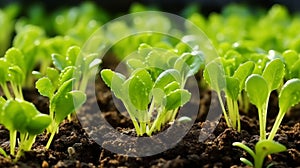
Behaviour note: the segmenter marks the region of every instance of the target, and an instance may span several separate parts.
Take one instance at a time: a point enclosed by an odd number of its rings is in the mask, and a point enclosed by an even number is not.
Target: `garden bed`
[[[83,57],[79,54],[87,43],[91,34],[106,22],[115,17],[90,2],[77,7],[61,9],[48,15],[39,5],[32,7],[32,12],[25,12],[27,17],[23,18],[17,15],[20,6],[5,9],[6,15],[1,16],[12,20],[6,22],[7,30],[0,42],[1,66],[10,68],[0,68],[0,84],[0,150],[0,167],[40,167],[44,168],[85,167],[159,167],[163,168],[184,167],[248,167],[239,159],[242,157],[254,162],[252,156],[244,150],[232,144],[241,142],[253,150],[259,142],[267,139],[280,110],[282,110],[285,94],[283,90],[288,91],[289,82],[298,86],[300,75],[300,42],[298,33],[300,22],[296,15],[289,13],[283,6],[275,5],[267,11],[259,8],[255,11],[251,11],[252,7],[233,5],[224,8],[221,14],[212,13],[202,15],[192,5],[181,13],[205,32],[221,58],[217,58],[208,63],[202,60],[202,53],[172,37],[165,38],[161,35],[147,36],[140,35],[124,39],[111,48],[101,60],[94,54]],[[139,55],[146,54],[147,60],[139,57],[137,61],[147,68],[143,72],[141,65],[134,64],[138,69],[126,62],[133,70],[125,73],[131,77],[127,79],[119,74],[121,84],[133,79],[141,86],[147,86],[144,81],[138,83],[141,78],[148,76],[154,84],[151,88],[151,98],[145,108],[156,115],[150,117],[144,132],[136,126],[126,105],[127,98],[134,102],[132,97],[122,98],[125,108],[116,102],[116,97],[121,99],[123,95],[115,89],[102,71],[114,73],[122,59],[137,50]],[[272,163],[274,167],[298,167],[300,163],[300,105],[300,89],[291,86],[293,90],[290,95],[292,103],[287,103],[283,120],[271,141],[285,146],[283,150],[266,155],[263,168]],[[164,98],[159,100],[165,103],[169,95],[177,91],[182,95],[194,95],[193,90],[187,86],[198,87],[199,98],[189,97],[190,102],[180,99],[180,104],[171,106],[167,112],[180,110],[175,120],[167,120],[166,124],[159,125],[158,130],[150,131],[160,113],[160,109],[167,109],[167,104],[154,102],[156,85],[161,74],[169,69],[150,69],[151,58],[155,58],[154,62],[164,62],[185,79],[189,75],[194,77],[197,86],[187,80],[183,82],[173,81],[164,86]],[[35,122],[32,118],[20,120],[11,124],[8,120],[18,118],[19,114],[10,115],[9,111],[14,108],[24,113],[32,103],[36,109],[36,115],[48,123],[44,128],[31,128],[28,121]],[[258,99],[264,96],[267,91],[267,105],[262,103],[268,113],[265,130],[261,127],[260,103],[252,99],[253,94]],[[108,29],[112,35],[132,30],[126,24],[117,22]],[[31,135],[37,135],[31,149],[19,152],[23,144]],[[223,115],[230,113],[235,104],[228,104],[236,102],[239,121],[241,126],[240,130],[234,121],[235,117]],[[11,133],[14,129],[18,131],[15,135],[18,140],[15,151],[11,151]],[[223,73],[217,70],[212,72],[206,67],[218,65],[219,60],[225,68]],[[148,11],[147,7],[135,3],[130,12]],[[186,117],[186,105],[197,110],[197,116]],[[252,86],[251,80],[265,81],[266,89],[259,89],[263,85]],[[154,50],[160,46],[172,59],[167,60],[160,56],[162,50]],[[243,75],[235,74],[243,64],[248,67]],[[95,80],[88,82],[87,78],[97,69]],[[138,138],[149,138],[149,144],[140,143]],[[165,18],[155,15],[156,24],[167,20],[160,20]],[[128,151],[128,155],[116,152],[121,147]],[[107,122],[119,135],[106,129]],[[286,25],[291,25],[286,32],[286,36],[281,34]],[[159,53],[150,58],[149,49]],[[223,75],[227,82],[233,80],[226,86],[222,85]],[[49,15],[52,25],[43,19]],[[154,154],[150,153],[160,149],[167,149]],[[124,141],[127,137],[135,137],[130,141]],[[211,74],[217,76],[221,74],[222,78],[214,78]],[[76,83],[78,75],[81,80],[80,84]],[[144,28],[137,23],[134,28]],[[171,26],[167,22],[162,29]],[[274,29],[262,29],[267,25]],[[21,86],[21,95],[19,90],[14,86]],[[155,109],[151,111],[152,99]],[[264,140],[262,130],[267,133]],[[58,116],[57,111],[66,113]],[[144,75],[135,77],[141,71]],[[257,33],[255,28],[259,29],[263,32]],[[21,82],[20,74],[25,78]],[[16,54],[19,59],[12,59]],[[26,59],[28,55],[35,57]],[[125,88],[129,85],[119,85]],[[7,85],[10,92],[5,90]],[[244,106],[248,101],[249,107]],[[17,61],[24,58],[24,62]],[[134,110],[141,110],[135,106]],[[105,120],[98,120],[99,116]],[[208,117],[211,113],[216,115]],[[137,98],[143,99],[143,95]]]

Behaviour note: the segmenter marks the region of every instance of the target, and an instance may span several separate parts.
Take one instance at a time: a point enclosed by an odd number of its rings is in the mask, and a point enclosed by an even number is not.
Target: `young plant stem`
[[[1,86],[4,93],[8,100],[9,99],[13,99],[13,97],[10,92],[6,84],[2,85]]]
[[[148,136],[153,135],[151,134],[155,131],[160,131],[162,123],[165,117],[166,113],[166,112],[165,110],[161,110],[163,111],[159,112],[150,129],[148,133],[146,134],[150,135]]]
[[[125,108],[126,108],[131,119],[135,128],[137,135],[142,135],[142,132],[139,130],[141,130],[139,124],[136,119],[137,118],[133,115],[132,111],[134,111],[130,108],[129,107],[125,102],[124,104]]]
[[[239,111],[238,104],[236,100],[234,100],[228,96],[226,98],[228,110],[229,112],[229,119],[233,128],[237,130],[239,133],[241,129],[240,126],[240,122]]]
[[[24,151],[30,151],[30,150],[32,146],[35,141],[36,135],[29,135],[27,132],[25,135],[24,133],[21,137],[21,143],[15,159],[15,161],[19,160],[19,159],[24,153]]]
[[[178,108],[176,109],[174,109],[171,114],[172,114],[172,115],[169,121],[174,121],[176,117],[178,112]]]
[[[285,113],[280,110],[277,117],[276,118],[275,122],[270,133],[268,137],[268,140],[273,140],[280,125],[284,117]]]
[[[54,128],[50,134],[50,136],[47,143],[45,148],[48,149],[49,149],[50,146],[53,140],[54,136],[55,135],[57,131],[56,130],[58,129],[57,126],[55,130]]]
[[[13,131],[9,131],[10,133],[9,132],[10,136],[10,153],[13,157],[15,154],[14,154],[16,143],[17,135],[17,131],[15,130]]]
[[[259,120],[260,136],[260,140],[262,140],[266,139],[266,123],[264,122],[265,114],[266,114],[263,107],[265,106],[264,104],[262,108],[259,108],[258,110]]]
[[[222,98],[220,93],[217,93],[217,96],[220,103],[221,107],[225,120],[228,127],[232,127],[231,122],[230,124],[229,119],[226,111],[225,108]]]

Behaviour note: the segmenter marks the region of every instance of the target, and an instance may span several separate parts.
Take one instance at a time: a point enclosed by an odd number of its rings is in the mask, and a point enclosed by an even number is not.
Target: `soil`
[[[48,139],[48,135],[44,134],[38,136],[31,152],[26,152],[24,156],[18,162],[14,163],[10,160],[0,155],[0,167],[19,167],[23,168],[30,167],[44,168],[51,167],[55,168],[104,167],[131,167],[129,168],[141,167],[145,168],[150,167],[172,168],[181,167],[204,167],[208,168],[213,167],[247,167],[238,160],[241,157],[252,159],[248,154],[239,148],[231,146],[233,142],[237,141],[245,143],[253,149],[255,144],[258,140],[259,129],[256,109],[252,105],[249,114],[241,113],[241,119],[242,131],[238,132],[226,126],[224,119],[222,118],[216,122],[205,120],[209,108],[213,108],[218,105],[218,101],[210,98],[215,93],[208,90],[202,90],[200,93],[200,102],[194,103],[200,107],[198,115],[191,128],[186,128],[184,123],[173,123],[163,129],[169,131],[171,136],[177,136],[171,131],[172,128],[186,130],[186,135],[173,147],[163,152],[151,156],[139,157],[132,157],[111,152],[104,147],[109,144],[119,144],[119,139],[109,132],[105,132],[102,127],[87,130],[83,128],[84,122],[76,120],[70,121],[65,120],[60,126],[59,133],[55,135],[54,140],[49,150],[45,150],[44,147]],[[285,118],[275,138],[275,140],[283,144],[287,147],[287,151],[272,155],[266,158],[266,164],[273,162],[275,167],[295,167],[300,166],[300,120],[299,113],[293,114],[299,110],[296,106]],[[101,108],[101,115],[118,131],[124,134],[132,137],[136,136],[130,119],[117,110],[112,100],[112,95],[108,88],[98,80],[95,90],[97,94],[97,100],[88,100],[87,104],[96,102]],[[34,103],[41,112],[48,113],[48,99],[39,95],[36,90],[24,90],[25,99]],[[276,92],[271,94],[268,123],[268,130],[270,130],[278,109],[276,96]],[[9,152],[9,132],[4,127],[0,125],[0,146]],[[88,131],[93,131],[104,134],[106,138],[102,144],[96,143],[97,140],[90,138]],[[87,121],[97,116],[99,111],[93,111],[85,116]],[[88,105],[80,111],[79,116],[85,114],[84,111],[90,110]],[[207,134],[208,138],[202,141],[199,140],[199,136]],[[126,143],[134,145],[135,141]],[[212,134],[212,130],[207,125],[214,129]],[[97,124],[101,126],[101,121]]]

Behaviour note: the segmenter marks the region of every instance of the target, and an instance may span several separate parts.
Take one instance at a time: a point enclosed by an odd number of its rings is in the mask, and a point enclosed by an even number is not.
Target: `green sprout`
[[[139,48],[136,58],[127,59],[127,64],[132,70],[128,78],[120,73],[107,69],[101,70],[101,76],[106,85],[108,85],[115,96],[121,100],[126,108],[130,116],[138,136],[144,135],[146,133],[149,137],[155,132],[160,131],[162,126],[170,122],[174,121],[180,107],[187,103],[191,97],[191,93],[184,88],[187,78],[195,74],[203,64],[203,59],[201,53],[184,53],[179,56],[172,52],[162,52],[154,49],[148,45],[142,44]],[[155,113],[157,114],[155,118]]]
[[[204,70],[204,78],[212,89],[216,91],[222,110],[224,117],[228,127],[231,127],[239,131],[241,130],[240,122],[238,101],[242,91],[244,90],[246,78],[251,74],[254,68],[254,62],[250,61],[240,64],[234,71],[233,75],[229,72],[223,72],[226,70],[230,70],[232,63],[228,62],[221,61],[220,59],[217,59],[207,64]],[[222,92],[225,92],[226,98],[227,107],[228,111],[226,110],[225,105],[222,98]],[[222,65],[226,66],[223,69]]]
[[[284,74],[285,71],[283,62],[279,59],[274,59],[266,65],[262,75],[254,74],[250,75],[247,79],[245,84],[245,88],[248,94],[251,103],[252,103],[257,107],[258,111],[259,120],[260,132],[260,138],[261,140],[266,139],[266,129],[267,115],[268,103],[270,95],[272,91],[277,89],[282,85]]]
[[[270,133],[268,137],[269,140],[273,140],[274,137],[279,127],[284,116],[289,109],[290,108],[300,102],[300,79],[296,78],[298,79],[291,79],[284,84],[280,92],[279,97],[279,112],[277,116],[274,124]]]
[[[248,166],[258,168],[262,168],[263,166],[264,161],[265,157],[271,154],[282,152],[286,150],[286,147],[283,145],[274,141],[265,139],[266,140],[260,140],[256,143],[255,147],[255,151],[254,151],[250,148],[244,144],[240,142],[234,142],[233,145],[239,147],[243,149],[248,153],[249,153],[254,160],[254,165],[252,162],[245,158],[240,158],[241,161]],[[272,166],[272,162],[271,164],[266,167],[268,167]]]
[[[41,95],[45,96],[49,98],[50,104],[49,108],[50,110],[49,114],[52,119],[52,122],[47,129],[47,132],[51,134],[51,135],[47,143],[46,148],[49,148],[55,134],[58,130],[59,125],[67,116],[73,112],[78,108],[85,102],[86,98],[85,93],[77,90],[73,90],[73,82],[76,80],[73,78],[75,67],[69,66],[64,69],[60,74],[58,70],[52,68],[48,68],[47,76],[39,79],[36,83],[36,87]]]
[[[24,151],[30,151],[33,144],[37,135],[42,133],[48,126],[51,122],[51,118],[47,115],[39,112],[32,103],[26,101],[10,100],[5,101],[2,97],[0,104],[2,108],[0,110],[0,114],[1,118],[0,123],[4,125],[9,131],[10,135],[10,153],[12,156],[16,156],[16,161],[23,155]],[[15,151],[17,136],[17,132],[19,132],[20,136],[17,155],[15,155]]]

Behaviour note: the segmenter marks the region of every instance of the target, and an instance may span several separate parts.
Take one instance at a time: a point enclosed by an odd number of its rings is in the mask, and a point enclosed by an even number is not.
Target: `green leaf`
[[[294,63],[298,61],[299,57],[297,52],[293,50],[286,50],[282,55],[286,64],[288,69],[290,69]]]
[[[22,53],[18,48],[13,47],[9,49],[6,52],[4,57],[5,57],[8,62],[14,65],[16,65],[21,68],[23,69],[24,73],[26,73],[27,69],[26,69],[27,67],[25,66],[24,57]]]
[[[0,84],[6,84],[7,80],[8,82],[9,75],[8,71],[9,67],[9,63],[5,60],[6,59],[0,58],[0,66],[1,64],[0,69]]]
[[[240,65],[239,66],[234,73],[233,77],[239,80],[240,84],[239,86],[240,90],[243,90],[245,86],[245,82],[247,78],[253,71],[255,66],[254,62],[250,61],[248,61]]]
[[[153,84],[153,82],[151,76],[146,69],[138,69],[132,73],[132,75],[128,81],[125,82],[128,83],[129,88],[129,97],[132,104],[139,110],[145,110],[147,109],[151,99],[150,95]]]
[[[58,86],[59,80],[59,75],[60,75],[58,70],[54,68],[48,67],[47,66],[46,72],[47,76],[51,81],[53,85],[53,88],[56,90]]]
[[[180,84],[176,81],[174,81],[168,84],[164,87],[164,91],[166,94],[170,94],[169,93],[178,89],[180,89]]]
[[[248,166],[253,167],[253,163],[247,159],[245,158],[240,158],[240,161],[247,165]]]
[[[253,150],[246,145],[241,142],[235,142],[231,145],[242,148],[244,150],[248,153],[254,158],[256,157],[256,155]]]
[[[67,66],[69,67],[64,68],[60,74],[59,79],[59,83],[60,85],[66,81],[70,80],[70,79],[74,78],[75,72],[75,67],[73,66]]]
[[[212,89],[219,93],[224,89],[225,89],[226,85],[225,76],[224,70],[221,63],[217,60],[215,60],[206,65],[206,66],[204,70],[204,78],[208,84],[209,84]]]
[[[19,132],[24,132],[27,130],[25,129],[29,121],[28,116],[27,118],[26,113],[19,102],[15,100],[8,100],[4,106],[3,108],[3,112],[1,117],[5,118],[5,120],[2,120],[2,124],[8,129],[11,131],[16,130],[21,131]]]
[[[285,71],[283,62],[279,59],[275,59],[273,60],[267,64],[264,70],[262,75],[265,80],[267,81],[269,90],[270,92],[278,88],[282,82],[284,75]]]
[[[166,99],[166,103],[165,108],[167,111],[175,109],[180,107],[181,106],[182,106],[187,103],[190,99],[191,97],[191,93],[186,90],[182,89],[178,89],[174,91],[167,95],[165,101]]]
[[[203,54],[200,52],[195,52],[191,53],[185,53],[180,56],[176,61],[174,67],[174,68],[183,73],[185,77],[188,77],[193,75],[199,71],[200,67],[204,65],[204,63]]]
[[[288,81],[287,81],[282,88],[279,95],[279,106],[281,110],[285,112],[291,107],[299,103],[300,101],[300,79],[292,79]]]
[[[17,66],[13,66],[9,67],[9,77],[11,82],[18,85],[22,85],[25,77],[24,71],[23,71]]]
[[[45,96],[51,99],[53,95],[55,90],[54,89],[53,85],[51,81],[48,77],[42,77],[44,78],[40,78],[36,83],[36,87],[41,95],[44,96]]]
[[[57,69],[62,70],[66,67],[67,67],[66,58],[64,55],[57,54],[53,54],[51,55],[52,57],[53,63]]]
[[[149,45],[145,43],[141,43],[143,44],[140,44],[138,48],[138,52],[141,56],[146,57],[149,53],[149,52],[153,50],[153,48]]]
[[[71,91],[64,95],[60,95],[62,96],[58,98],[57,99],[55,102],[55,110],[54,108],[55,114],[55,121],[57,124],[61,123],[64,119],[66,117],[73,112],[78,108],[82,106],[82,105],[86,100],[86,96],[83,92],[79,91]]]
[[[292,66],[289,72],[290,79],[291,78],[300,78],[300,60],[298,59]]]
[[[106,85],[111,88],[111,89],[114,93],[117,98],[121,99],[123,95],[122,90],[122,84],[124,84],[125,80],[125,76],[124,76],[121,74],[113,71],[109,69],[105,69],[101,71],[101,77]]]
[[[287,148],[283,145],[279,143],[272,140],[267,140],[267,139],[265,140],[261,140],[257,142],[255,146],[255,150],[257,157],[264,158],[268,155],[285,151],[286,149]]]
[[[252,103],[258,107],[258,108],[262,107],[265,102],[266,104],[266,102],[268,98],[268,94],[270,93],[267,82],[266,81],[262,76],[255,74],[251,74],[246,80],[245,86],[245,90],[246,90],[251,103]]]
[[[163,70],[168,69],[167,64],[166,65],[168,58],[162,54],[164,53],[162,52],[157,50],[153,50],[150,52],[149,53],[145,59],[147,66],[154,68],[163,69]]]
[[[75,64],[77,60],[77,58],[81,51],[80,47],[76,46],[72,46],[68,48],[67,53],[65,59],[67,62],[66,61],[67,66],[75,66]]]
[[[175,81],[176,82],[180,83],[180,85],[182,81],[181,76],[178,70],[174,69],[169,69],[164,71],[158,76],[158,77],[155,82],[153,87],[155,88],[159,88],[163,90],[164,90],[165,87],[169,84]]]
[[[240,92],[241,91],[239,85],[240,87],[240,82],[237,78],[231,77],[226,77],[226,95],[230,97],[234,100],[237,100],[238,98],[238,96]]]
[[[26,130],[27,130],[29,134],[33,135],[37,135],[42,133],[50,124],[52,120],[51,117],[45,114],[39,114],[35,116],[30,120],[30,124],[28,124]]]
[[[152,93],[154,103],[157,105],[161,105],[164,106],[166,105],[162,103],[165,103],[164,100],[164,99],[166,95],[164,91],[162,89],[158,88],[153,88],[151,93]]]
[[[145,68],[145,65],[141,60],[137,59],[129,59],[127,62],[127,64],[130,68],[134,70],[140,68]]]

